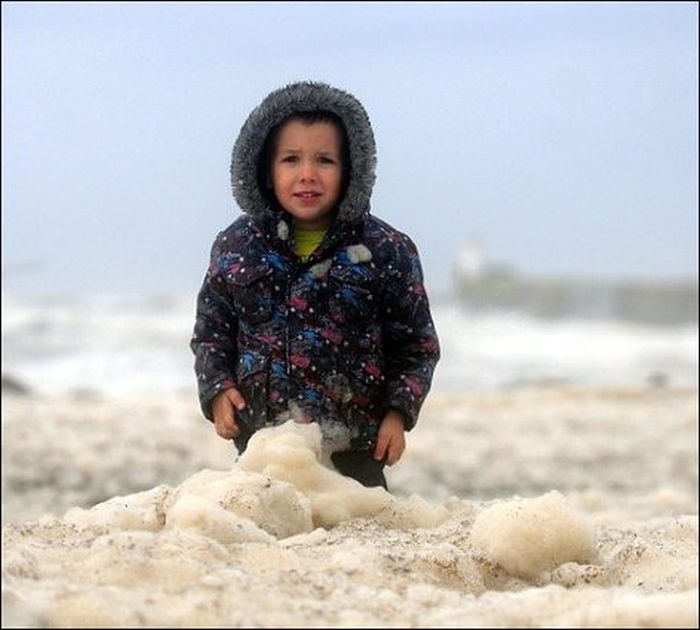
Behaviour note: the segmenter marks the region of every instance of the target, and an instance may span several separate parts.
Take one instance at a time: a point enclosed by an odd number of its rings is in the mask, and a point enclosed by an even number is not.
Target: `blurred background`
[[[698,3],[452,3],[2,2],[2,385],[14,391],[117,395],[160,388],[195,395],[189,342],[195,301],[215,235],[239,215],[229,188],[230,151],[246,115],[272,90],[297,79],[323,80],[357,95],[370,114],[378,143],[378,171],[372,211],[410,235],[418,245],[444,353],[434,387],[452,391],[553,383],[696,387],[698,358]]]

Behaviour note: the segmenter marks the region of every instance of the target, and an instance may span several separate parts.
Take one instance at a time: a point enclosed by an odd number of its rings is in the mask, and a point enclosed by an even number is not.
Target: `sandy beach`
[[[34,396],[3,394],[3,625],[66,627],[110,626],[463,627],[694,627],[698,626],[697,389],[616,389],[532,386],[471,394],[431,393],[420,423],[410,435],[404,459],[386,473],[392,493],[366,488],[322,466],[319,439],[308,427],[285,426],[260,433],[245,455],[237,459],[231,445],[216,437],[186,392],[160,400],[145,397],[119,400],[94,395]]]

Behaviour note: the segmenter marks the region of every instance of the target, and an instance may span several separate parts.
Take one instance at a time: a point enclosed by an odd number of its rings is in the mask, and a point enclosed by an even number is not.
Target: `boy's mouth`
[[[312,191],[303,191],[295,193],[293,195],[304,199],[308,199],[320,196],[321,194],[320,192]]]

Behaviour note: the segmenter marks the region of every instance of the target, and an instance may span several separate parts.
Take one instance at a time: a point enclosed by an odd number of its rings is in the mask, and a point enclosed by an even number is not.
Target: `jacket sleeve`
[[[197,380],[199,400],[202,412],[207,419],[213,420],[211,405],[213,398],[224,389],[235,387],[235,371],[238,357],[237,342],[237,321],[221,268],[224,261],[221,250],[221,235],[219,235],[212,248],[209,266],[197,299],[195,327],[190,346],[195,356],[195,372]]]
[[[430,388],[435,367],[440,357],[439,340],[434,326],[424,285],[421,265],[415,245],[407,239],[409,246],[408,250],[391,268],[385,295],[383,332],[385,348],[386,370],[386,407],[398,410],[403,414],[407,430],[412,429],[418,418],[419,412]]]

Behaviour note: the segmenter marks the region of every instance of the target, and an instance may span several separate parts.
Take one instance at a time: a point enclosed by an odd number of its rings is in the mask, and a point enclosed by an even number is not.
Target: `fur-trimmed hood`
[[[339,205],[337,219],[344,222],[354,222],[369,212],[371,192],[375,181],[376,147],[370,120],[363,106],[353,95],[323,83],[307,81],[290,84],[271,93],[252,111],[243,125],[233,149],[230,173],[234,198],[242,210],[252,217],[263,221],[270,218],[273,213],[258,186],[257,171],[259,156],[268,135],[273,128],[293,113],[303,111],[327,110],[335,114],[343,121],[348,136],[351,172],[347,190]]]

